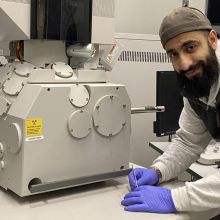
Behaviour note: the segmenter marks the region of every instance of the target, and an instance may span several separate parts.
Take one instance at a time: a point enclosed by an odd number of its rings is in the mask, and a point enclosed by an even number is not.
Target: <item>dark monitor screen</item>
[[[220,25],[220,15],[219,11],[220,7],[220,1],[218,0],[208,0],[207,3],[207,16],[210,21],[212,25]]]
[[[159,106],[165,106],[165,112],[156,113],[156,120],[154,123],[154,132],[158,137],[162,136],[175,134],[176,131],[179,127],[178,123],[180,114],[182,110],[183,106],[183,98],[180,94],[180,90],[177,81],[176,73],[173,71],[157,71],[156,76],[156,105]]]

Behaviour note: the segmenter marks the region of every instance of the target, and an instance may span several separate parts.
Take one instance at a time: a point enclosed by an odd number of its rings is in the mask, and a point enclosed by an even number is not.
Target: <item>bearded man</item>
[[[147,168],[137,168],[129,174],[129,181],[132,191],[126,195],[121,203],[126,211],[137,211],[163,213],[168,213],[190,211],[203,211],[215,208],[220,208],[220,173],[218,170],[213,174],[199,180],[192,182],[187,182],[181,187],[170,189],[159,186],[158,184],[169,180],[177,176],[188,168],[192,163],[196,161],[212,139],[220,140],[220,88],[219,65],[217,60],[215,51],[217,47],[217,33],[213,30],[209,20],[202,12],[194,8],[186,7],[181,7],[174,10],[168,15],[162,21],[159,33],[162,45],[166,51],[171,60],[173,67],[176,72],[178,81],[184,101],[184,106],[179,121],[180,129],[176,132],[176,136],[172,141],[166,151],[154,161],[151,167]]]

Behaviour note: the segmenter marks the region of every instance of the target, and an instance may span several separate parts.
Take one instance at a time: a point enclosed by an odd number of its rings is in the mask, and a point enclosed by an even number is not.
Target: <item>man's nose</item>
[[[179,68],[181,72],[181,70],[185,71],[189,69],[189,68],[193,63],[190,55],[188,54],[181,54],[179,60]]]

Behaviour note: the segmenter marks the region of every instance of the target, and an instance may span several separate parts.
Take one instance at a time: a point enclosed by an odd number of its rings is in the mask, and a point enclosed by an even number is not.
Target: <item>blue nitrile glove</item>
[[[136,168],[130,172],[128,176],[130,185],[132,191],[138,187],[138,186],[147,185],[156,185],[158,183],[159,179],[159,177],[157,173],[153,169],[143,168]],[[135,178],[136,175],[136,180]]]
[[[171,190],[163,187],[155,186],[140,186],[134,191],[127,193],[121,203],[124,207],[125,212],[126,211],[139,212],[144,212],[163,213],[173,213],[177,211],[174,205],[173,200],[171,194]]]

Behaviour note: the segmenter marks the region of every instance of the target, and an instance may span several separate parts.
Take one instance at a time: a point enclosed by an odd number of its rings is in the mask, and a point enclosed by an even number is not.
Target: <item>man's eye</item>
[[[189,52],[191,52],[195,51],[195,50],[197,47],[197,45],[190,45],[185,49]]]
[[[178,55],[179,54],[174,52],[172,53],[168,53],[168,57],[172,59],[173,58],[177,57]]]

